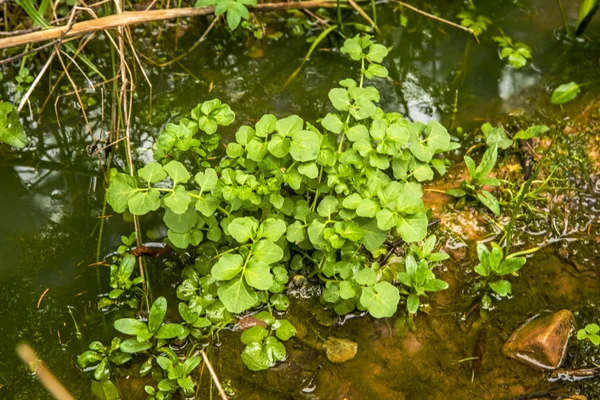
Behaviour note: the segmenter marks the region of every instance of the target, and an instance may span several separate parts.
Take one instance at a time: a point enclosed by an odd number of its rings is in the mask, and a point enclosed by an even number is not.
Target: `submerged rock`
[[[347,339],[342,339],[331,336],[323,343],[323,348],[326,354],[328,359],[332,362],[340,363],[352,359],[356,356],[358,345],[357,343]]]
[[[574,326],[574,318],[572,314],[569,310],[562,310],[551,314],[539,314],[533,317],[528,320],[516,330],[512,334],[504,345],[502,350],[505,355],[520,361],[535,368],[552,370],[558,368],[564,359],[569,338]]]

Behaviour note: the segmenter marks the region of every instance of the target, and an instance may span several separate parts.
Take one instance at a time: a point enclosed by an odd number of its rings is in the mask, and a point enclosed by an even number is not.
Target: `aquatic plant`
[[[241,336],[241,341],[246,345],[241,355],[241,359],[248,368],[253,371],[257,371],[267,369],[272,367],[278,362],[284,360],[287,354],[286,349],[280,341],[287,341],[296,334],[296,329],[287,319],[275,319],[268,311],[262,311],[253,316],[259,321],[263,321],[266,326],[256,325],[245,330]]]
[[[494,167],[497,159],[498,145],[495,143],[487,149],[483,156],[481,163],[477,166],[472,158],[466,155],[463,157],[468,170],[468,179],[463,180],[459,188],[448,189],[446,194],[459,198],[467,197],[476,199],[493,212],[496,216],[500,215],[500,206],[496,197],[491,193],[483,188],[485,186],[495,187],[501,185],[497,178],[488,176]]]
[[[450,256],[443,252],[433,252],[436,242],[436,238],[433,234],[419,246],[412,244],[410,247],[410,251],[405,260],[405,271],[398,272],[398,278],[404,286],[400,293],[407,295],[406,302],[406,306],[411,323],[413,317],[418,311],[420,304],[420,296],[427,296],[427,292],[437,292],[448,288],[448,284],[443,280],[436,278],[433,268],[441,261],[446,259]]]
[[[578,330],[577,335],[577,339],[581,341],[585,340],[589,340],[592,344],[596,346],[600,346],[600,326],[594,323],[586,325],[583,329]]]
[[[527,65],[528,60],[532,59],[531,48],[523,42],[513,42],[512,38],[503,35],[501,36],[496,36],[492,38],[500,46],[500,57],[503,59],[507,59],[510,65],[516,69],[521,69]]]
[[[101,342],[97,341],[91,342],[88,350],[81,354],[77,359],[77,363],[81,369],[85,369],[93,367],[94,373],[94,378],[99,381],[108,379],[110,376],[111,365],[120,366],[132,359],[131,355],[120,350],[121,340],[120,338],[114,338],[111,342],[110,346],[104,346]]]
[[[477,244],[477,252],[480,263],[473,270],[484,279],[475,285],[475,290],[484,290],[485,292],[480,303],[484,309],[490,309],[492,306],[492,301],[487,291],[488,288],[499,297],[506,297],[512,294],[512,284],[503,277],[514,274],[526,264],[526,257],[520,257],[511,254],[505,257],[502,248],[496,243],[492,242],[491,247],[491,251],[482,243]]]
[[[253,317],[263,322],[244,331],[240,340],[246,345],[240,358],[252,370],[266,369],[285,359],[287,353],[282,343],[295,335],[295,327],[287,320],[273,318],[272,309],[283,312],[290,306],[285,291],[290,271],[318,279],[323,285],[321,301],[341,316],[355,310],[367,311],[376,319],[395,315],[402,295],[406,295],[409,315],[417,313],[421,296],[449,287],[431,269],[448,256],[434,251],[436,237],[426,238],[428,225],[427,210],[423,203],[421,182],[433,179],[434,170],[443,175],[448,162],[439,155],[458,146],[439,122],[408,122],[400,113],[387,113],[377,106],[379,90],[364,83],[369,79],[388,76],[383,61],[388,51],[365,35],[358,35],[345,41],[341,51],[360,64],[360,80],[346,79],[328,93],[333,110],[320,120],[323,130],[295,115],[280,118],[264,114],[254,126],[240,126],[223,157],[217,152],[220,141],[218,130],[231,124],[236,116],[230,108],[216,99],[203,102],[177,123],[167,125],[154,146],[156,162],[148,163],[133,176],[112,170],[106,199],[115,212],[138,216],[164,209],[163,220],[168,230],[166,242],[176,249],[196,248],[194,264],[184,268],[176,292],[181,323],[164,323],[168,303],[160,296],[151,306],[147,323],[132,317],[115,320],[114,329],[130,337],[119,343],[120,352],[148,354],[139,371],[143,375],[150,373],[156,360],[168,376],[145,389],[152,398],[166,398],[178,390],[188,394],[195,386],[188,373],[197,365],[195,359],[168,353],[171,340],[211,340],[223,327],[235,321],[234,315],[267,307]],[[411,244],[406,271],[396,277],[389,266],[379,264],[377,257],[385,252],[387,235]],[[112,268],[113,297],[134,285],[139,279],[130,280],[135,258],[126,254],[119,267]],[[134,236],[123,238],[124,246],[133,245]]]

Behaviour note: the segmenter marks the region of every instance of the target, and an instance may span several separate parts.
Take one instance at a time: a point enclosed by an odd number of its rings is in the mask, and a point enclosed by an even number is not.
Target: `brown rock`
[[[531,318],[513,332],[503,347],[503,353],[507,356],[518,360],[535,368],[552,370],[558,368],[564,359],[569,338],[574,326],[574,318],[572,314],[569,310],[562,310],[551,314],[539,314]]]
[[[324,349],[328,359],[333,362],[339,363],[347,361],[354,358],[356,356],[358,345],[357,343],[347,339],[342,339],[331,336],[323,343],[323,349]]]

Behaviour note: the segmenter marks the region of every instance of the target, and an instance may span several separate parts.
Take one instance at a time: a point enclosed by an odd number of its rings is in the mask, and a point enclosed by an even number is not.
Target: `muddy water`
[[[473,245],[479,240],[501,239],[508,217],[493,225],[484,213],[453,206],[445,196],[428,193],[428,202],[442,222],[433,230],[453,257],[444,263],[438,275],[451,284],[449,290],[431,297],[429,312],[417,315],[415,332],[408,329],[402,312],[384,321],[357,314],[340,319],[326,312],[315,298],[292,295],[292,307],[286,316],[298,327],[299,335],[287,344],[288,360],[269,371],[250,373],[239,360],[239,332],[221,332],[222,344],[211,349],[211,357],[221,379],[242,399],[508,399],[534,392],[581,393],[600,399],[595,381],[574,384],[548,383],[544,375],[505,358],[500,351],[501,344],[520,323],[540,311],[566,308],[576,311],[579,324],[599,319],[600,292],[598,234],[598,115],[597,92],[600,24],[593,21],[585,40],[562,40],[561,17],[554,1],[531,0],[519,2],[503,1],[479,5],[479,11],[495,21],[478,45],[463,32],[404,10],[409,25],[401,27],[399,10],[384,5],[379,14],[381,31],[376,40],[393,47],[388,60],[390,79],[378,82],[383,108],[401,112],[414,120],[437,119],[450,126],[457,90],[458,110],[451,125],[464,127],[463,148],[453,156],[458,160],[473,141],[472,131],[484,121],[502,122],[514,128],[536,122],[552,125],[553,155],[542,177],[556,170],[547,196],[529,202],[528,211],[520,217],[514,250],[544,246],[529,259],[519,278],[512,279],[514,296],[494,303],[496,308],[482,320],[469,292],[475,278]],[[107,270],[88,266],[118,247],[121,235],[131,232],[132,225],[118,216],[107,219],[98,250],[103,199],[98,160],[87,155],[88,136],[72,98],[58,100],[57,118],[51,105],[40,122],[25,118],[31,146],[19,153],[0,147],[0,283],[0,340],[4,344],[0,364],[0,398],[15,399],[50,398],[13,353],[16,342],[26,340],[78,399],[91,398],[89,377],[76,368],[74,360],[91,340],[107,340],[115,335],[110,322],[125,315],[117,310],[104,315],[96,310],[97,297],[108,290]],[[343,55],[329,49],[340,46],[342,38],[333,36],[284,90],[283,84],[297,67],[309,46],[303,37],[294,37],[275,20],[270,27],[285,31],[284,39],[262,41],[239,36],[232,42],[226,33],[217,29],[194,53],[164,69],[146,63],[153,86],[152,114],[149,107],[149,93],[140,74],[132,130],[136,145],[135,159],[139,164],[151,159],[148,150],[163,124],[186,113],[199,102],[217,96],[237,113],[236,126],[255,120],[264,113],[297,114],[311,121],[324,114],[328,106],[326,93],[339,80],[357,73]],[[489,38],[500,29],[534,48],[532,66],[517,72],[499,59],[496,45]],[[157,40],[156,31],[136,30],[140,52],[155,60],[169,60],[174,53],[175,29],[170,27]],[[331,364],[317,348],[330,335],[358,342],[357,358],[342,364]],[[181,266],[161,260],[150,263],[154,294],[170,296]],[[587,84],[579,98],[562,109],[549,104],[551,88],[571,80]],[[109,127],[102,123],[101,92],[85,94],[90,118],[96,134]],[[118,378],[125,398],[143,398],[143,381],[123,370]],[[567,362],[577,367],[591,366],[585,356],[597,351],[579,344],[571,348]],[[207,26],[198,20],[178,39],[181,50],[190,47]],[[96,40],[88,50],[107,72],[110,64],[105,41]],[[459,2],[447,2],[435,10],[441,15],[453,18],[461,9]],[[445,188],[463,172],[458,165],[443,181],[435,181],[429,188]],[[141,221],[148,238],[161,229],[155,218]],[[500,171],[516,171],[517,154],[508,154]],[[576,19],[577,2],[564,2],[571,20]],[[14,97],[14,86],[9,82],[3,86],[3,99]],[[202,398],[209,398],[208,377],[204,372]],[[39,92],[33,104],[39,107],[46,94]],[[116,156],[115,164],[123,166],[124,160]]]

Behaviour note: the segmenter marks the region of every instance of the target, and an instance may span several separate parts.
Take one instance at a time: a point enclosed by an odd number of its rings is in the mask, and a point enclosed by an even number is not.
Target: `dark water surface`
[[[513,297],[499,302],[485,326],[470,313],[466,293],[474,278],[474,241],[502,234],[490,224],[480,220],[472,233],[468,212],[439,211],[446,222],[435,230],[447,249],[458,253],[443,266],[440,276],[450,283],[450,289],[433,297],[430,316],[422,313],[416,318],[417,332],[408,331],[403,317],[377,321],[367,316],[337,321],[324,312],[316,299],[294,299],[287,317],[299,327],[299,338],[287,342],[288,360],[267,372],[251,373],[238,358],[242,348],[238,333],[222,332],[222,346],[213,348],[211,356],[220,378],[230,384],[240,399],[509,399],[534,391],[565,389],[562,385],[548,383],[542,374],[505,358],[500,351],[503,342],[517,325],[542,310],[579,309],[579,322],[597,320],[600,301],[599,250],[594,235],[598,235],[598,171],[590,162],[590,140],[597,132],[565,138],[561,128],[575,120],[598,95],[600,43],[600,17],[593,20],[585,40],[563,40],[562,18],[555,1],[547,0],[480,2],[478,11],[495,21],[478,44],[465,32],[405,10],[409,25],[401,27],[399,8],[380,6],[378,41],[393,48],[386,62],[391,78],[375,83],[382,94],[381,105],[386,111],[398,111],[413,120],[437,119],[449,127],[458,90],[458,109],[453,124],[470,132],[487,120],[517,124],[538,121],[562,127],[553,132],[563,181],[581,190],[566,203],[569,209],[543,209],[548,217],[538,220],[532,215],[518,236],[517,250],[554,241],[530,258],[519,279],[513,279]],[[4,345],[0,359],[0,399],[41,399],[50,398],[15,355],[14,346],[22,340],[30,344],[55,374],[78,399],[92,398],[89,377],[76,367],[75,360],[91,340],[107,341],[115,335],[111,321],[124,315],[116,311],[104,315],[96,310],[97,299],[108,290],[108,270],[88,266],[96,261],[104,194],[98,160],[86,152],[90,141],[73,96],[58,100],[59,127],[51,101],[41,122],[25,118],[30,145],[19,153],[0,146],[0,342]],[[151,119],[148,89],[139,70],[132,128],[136,164],[150,161],[152,142],[166,122],[180,118],[198,103],[217,96],[236,112],[236,123],[224,131],[231,135],[240,124],[253,122],[266,112],[281,116],[296,113],[312,123],[330,108],[326,93],[342,78],[355,77],[357,70],[344,55],[330,49],[340,46],[344,39],[331,35],[286,89],[283,84],[300,64],[309,46],[303,38],[285,34],[281,40],[230,39],[224,29],[215,29],[204,43],[178,63],[162,69],[145,62],[153,87]],[[175,53],[175,27],[168,28],[157,40],[159,28],[135,29],[139,52],[154,60],[169,60]],[[499,59],[497,45],[490,38],[501,30],[533,48],[532,64],[518,72]],[[332,364],[315,348],[319,339],[332,335],[358,342],[357,358],[343,364]],[[99,253],[102,258],[120,245],[120,236],[133,230],[132,225],[116,214],[105,223]],[[161,261],[150,262],[155,296],[173,294],[178,271]],[[550,93],[557,85],[573,80],[586,85],[578,99],[562,108],[549,104]],[[89,108],[89,117],[96,134],[109,127],[102,123],[101,91],[84,95],[97,103]],[[179,40],[181,50],[190,47],[207,27],[206,20],[194,20]],[[122,372],[121,388],[128,398],[143,398],[143,381]],[[108,72],[107,42],[99,36],[88,48],[100,67]],[[474,374],[471,360],[476,344],[485,334],[485,350],[481,365]],[[445,2],[437,8],[441,16],[454,20],[461,7],[460,2]],[[141,220],[148,239],[161,230],[158,220],[150,218]],[[598,398],[594,383],[566,388]],[[577,1],[563,1],[572,21],[577,18]],[[5,83],[3,99],[14,96],[13,84]],[[37,92],[33,105],[40,107],[47,93]],[[283,28],[282,22],[272,21],[271,29]],[[581,238],[593,222],[589,239]],[[123,168],[124,159],[116,157],[115,164]],[[210,398],[208,388],[199,398]],[[48,289],[38,308],[38,299]],[[209,387],[206,372],[202,382]],[[567,251],[571,263],[563,261]]]

